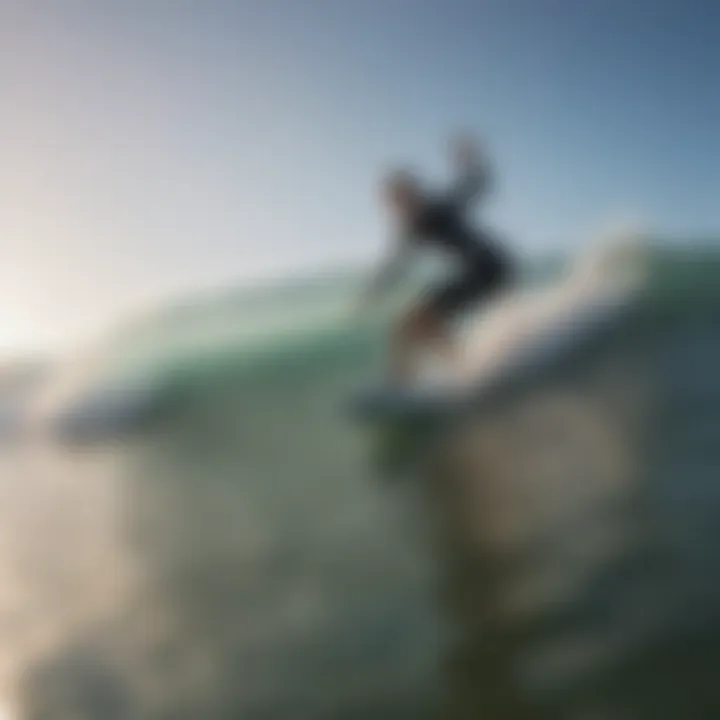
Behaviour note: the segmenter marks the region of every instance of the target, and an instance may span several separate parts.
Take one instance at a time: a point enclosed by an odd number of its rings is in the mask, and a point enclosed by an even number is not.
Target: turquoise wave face
[[[287,364],[295,354],[300,362],[314,349],[320,359],[335,351],[342,353],[349,343],[357,352],[358,346],[379,343],[393,320],[425,286],[428,273],[421,270],[412,275],[369,315],[360,317],[354,311],[367,282],[367,276],[359,273],[289,283],[195,299],[174,304],[111,333],[97,346],[89,349],[77,363],[79,367],[86,368],[87,385],[180,375],[187,378],[193,373],[215,372],[227,364],[251,370],[260,365],[280,359]],[[557,272],[557,263],[545,263],[534,272],[543,280]]]

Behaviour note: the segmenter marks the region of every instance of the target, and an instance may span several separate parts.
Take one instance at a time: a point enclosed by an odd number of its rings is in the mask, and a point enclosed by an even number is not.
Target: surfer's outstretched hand
[[[460,170],[464,170],[477,164],[481,158],[481,152],[478,144],[474,138],[468,133],[459,133],[451,138],[450,145],[450,158],[453,165]]]

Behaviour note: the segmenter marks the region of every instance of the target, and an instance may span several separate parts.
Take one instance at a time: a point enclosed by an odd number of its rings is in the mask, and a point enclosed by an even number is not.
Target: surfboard
[[[402,389],[382,384],[361,390],[352,400],[352,412],[357,419],[367,422],[392,422],[424,417],[437,417],[476,407],[503,389],[532,379],[570,358],[606,329],[614,327],[627,311],[634,306],[634,297],[639,287],[637,283],[616,282],[604,275],[598,275],[593,281],[583,264],[583,274],[572,276],[568,282],[546,289],[514,294],[489,308],[478,323],[469,327],[462,338],[463,352],[459,354],[457,365],[446,373],[448,380],[429,384],[421,374]]]
[[[352,410],[354,415],[360,419],[415,417],[435,415],[451,409],[459,400],[457,393],[458,389],[451,386],[429,389],[419,386],[406,387],[402,388],[379,384],[375,387],[368,388],[361,391],[352,399]]]

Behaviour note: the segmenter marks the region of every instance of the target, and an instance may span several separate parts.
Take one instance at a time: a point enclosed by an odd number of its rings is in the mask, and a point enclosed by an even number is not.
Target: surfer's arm
[[[387,257],[373,277],[366,292],[366,304],[389,291],[399,281],[409,262],[413,248],[413,243],[408,235],[401,235],[394,244],[391,254]]]
[[[457,138],[452,147],[452,160],[455,168],[456,178],[448,193],[450,201],[459,208],[464,208],[477,201],[487,194],[491,184],[491,173],[488,160],[480,150],[468,138]]]

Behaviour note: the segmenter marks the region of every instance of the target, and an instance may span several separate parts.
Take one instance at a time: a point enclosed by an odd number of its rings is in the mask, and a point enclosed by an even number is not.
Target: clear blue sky
[[[3,0],[0,15],[0,346],[56,343],[92,332],[128,308],[190,289],[379,255],[385,235],[375,184],[387,164],[411,162],[440,182],[446,175],[442,152],[446,134],[458,126],[486,136],[498,167],[500,184],[487,215],[513,242],[526,251],[573,246],[617,219],[632,219],[673,235],[713,233],[720,224],[720,3],[706,0],[131,0]]]

